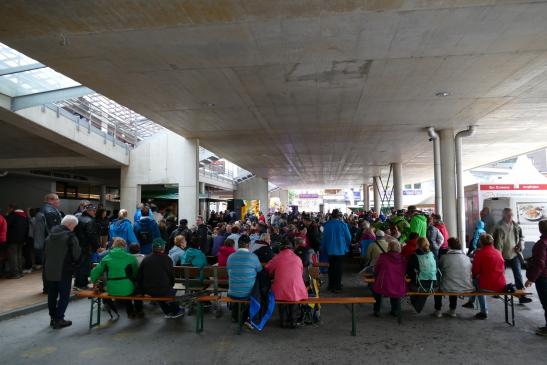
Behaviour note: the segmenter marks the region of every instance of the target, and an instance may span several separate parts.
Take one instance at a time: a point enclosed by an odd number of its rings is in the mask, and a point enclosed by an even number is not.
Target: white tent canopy
[[[519,156],[516,162],[509,173],[505,176],[498,180],[498,183],[507,184],[547,184],[547,178],[538,171],[534,166],[531,160],[526,156]]]

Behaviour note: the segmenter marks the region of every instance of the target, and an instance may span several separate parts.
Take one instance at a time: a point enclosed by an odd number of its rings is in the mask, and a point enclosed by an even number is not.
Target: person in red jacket
[[[534,283],[535,283],[539,298],[544,310],[545,322],[545,326],[537,329],[536,334],[542,336],[547,336],[547,220],[543,220],[539,222],[539,228],[541,235],[540,240],[536,242],[533,248],[532,257],[528,262],[527,272],[526,270],[527,280],[524,286],[529,287]]]
[[[6,243],[7,237],[7,223],[4,217],[0,213],[0,244],[2,244]]]
[[[417,248],[417,241],[419,237],[418,233],[413,232],[409,234],[409,238],[406,243],[402,248],[401,253],[402,256],[408,259],[408,258],[414,254]]]
[[[227,261],[229,256],[236,251],[234,247],[235,243],[233,239],[228,238],[224,241],[224,245],[218,250],[217,258],[218,256],[218,266],[221,267],[226,267],[227,265]]]
[[[472,267],[472,275],[479,291],[504,292],[506,284],[505,275],[505,264],[501,252],[493,247],[494,240],[492,236],[488,234],[483,234],[480,239],[481,248],[476,251]],[[480,311],[474,318],[483,320],[487,318],[488,310],[486,300],[484,296],[478,296]]]

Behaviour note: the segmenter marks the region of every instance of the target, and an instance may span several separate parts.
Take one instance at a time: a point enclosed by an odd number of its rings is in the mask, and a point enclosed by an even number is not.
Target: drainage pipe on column
[[[465,207],[465,201],[463,179],[462,150],[462,138],[472,136],[475,132],[475,126],[469,126],[467,130],[461,131],[456,134],[455,139],[456,170],[457,186],[457,221],[458,237],[462,245],[462,249],[465,251],[466,246]]]
[[[442,194],[441,175],[440,152],[440,141],[439,137],[437,133],[433,127],[429,127],[427,130],[430,139],[433,143],[434,170],[435,199],[435,207],[436,213],[442,215]]]

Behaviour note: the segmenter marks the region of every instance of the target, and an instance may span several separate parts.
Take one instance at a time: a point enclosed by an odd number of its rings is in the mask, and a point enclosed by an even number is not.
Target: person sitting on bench
[[[184,235],[178,235],[174,237],[174,246],[170,249],[168,254],[171,259],[172,259],[174,265],[179,265],[180,263],[184,261],[185,251],[187,244],[186,239]]]
[[[166,242],[160,238],[156,238],[152,243],[152,254],[145,257],[139,268],[137,278],[137,289],[140,294],[146,294],[154,297],[169,296],[173,296],[177,293],[173,288],[175,281],[173,263],[169,256],[164,253]],[[176,318],[184,315],[184,309],[180,307],[176,302],[157,302],[167,318]]]
[[[126,251],[126,244],[125,240],[119,237],[115,237],[112,242],[112,247],[109,252],[91,272],[91,281],[95,284],[105,272],[106,278],[106,290],[109,295],[114,296],[129,296],[133,294],[135,290],[134,282],[136,279],[139,265],[136,257]],[[142,301],[123,300],[129,318],[144,317]],[[107,306],[114,310],[114,313],[118,314],[117,310],[113,301],[109,299],[103,300]]]
[[[472,265],[469,258],[462,250],[462,246],[460,242],[457,238],[448,238],[448,250],[446,254],[442,255],[439,261],[439,269],[441,273],[440,290],[444,292],[457,293],[473,292],[474,288],[472,283],[471,270]],[[449,311],[446,313],[451,317],[456,318],[457,296],[449,296]],[[435,296],[435,314],[437,318],[441,318],[442,300],[442,296]]]
[[[437,283],[437,268],[434,254],[431,252],[428,240],[424,237],[420,237],[417,242],[417,248],[415,253],[409,259],[407,267],[407,275],[411,280],[410,287],[411,291],[428,292],[433,292]],[[427,296],[411,296],[410,300],[417,313],[421,312],[427,300]]]
[[[227,266],[229,282],[228,296],[235,299],[248,299],[253,288],[256,278],[258,272],[262,271],[262,266],[257,256],[249,251],[250,238],[246,234],[239,237],[239,249],[228,257]],[[232,319],[237,323],[238,311],[238,305],[232,306]],[[241,320],[244,321],[248,316],[248,308],[245,308]]]
[[[505,263],[501,252],[494,247],[494,239],[490,234],[485,234],[480,237],[480,248],[476,251],[472,267],[472,273],[478,291],[491,292],[502,292],[506,289],[505,268]],[[480,308],[480,312],[474,318],[484,320],[488,318],[488,308],[485,296],[479,296],[478,299]]]
[[[267,264],[265,268],[269,275],[273,277],[272,290],[276,300],[287,301],[300,301],[308,298],[308,293],[303,278],[303,266],[302,261],[290,248],[289,243],[282,243],[280,246],[280,252]],[[296,328],[296,322],[295,309],[296,305],[292,304],[278,304],[281,328]]]
[[[236,252],[235,247],[234,249],[235,244],[234,240],[230,239],[226,239],[223,244],[224,245],[220,247],[218,251],[218,266],[221,267],[226,267],[227,261],[229,256],[235,252]]]
[[[406,259],[400,254],[401,247],[398,241],[391,239],[388,244],[388,251],[380,256],[374,268],[375,276],[375,281],[372,290],[374,297],[376,301],[373,308],[375,317],[378,317],[381,309],[382,297],[390,297],[391,309],[390,315],[399,316],[401,308],[401,300],[406,294],[406,280],[405,276],[406,268]]]
[[[207,258],[203,252],[200,248],[200,239],[199,235],[193,234],[191,238],[190,247],[187,249],[182,262],[183,265],[190,265],[195,267],[202,268],[207,265]]]

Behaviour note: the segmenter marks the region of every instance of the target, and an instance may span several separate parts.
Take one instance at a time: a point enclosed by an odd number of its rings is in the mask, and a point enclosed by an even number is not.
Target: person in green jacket
[[[136,280],[139,266],[136,257],[126,251],[126,243],[124,239],[117,237],[113,239],[112,248],[109,252],[91,272],[91,282],[96,283],[104,274],[106,277],[106,290],[109,295],[116,296],[130,296],[134,293],[135,289],[134,281]],[[123,300],[129,318],[142,317],[143,313],[142,301]],[[117,316],[118,314],[116,308],[113,302],[108,302],[105,299],[105,304],[112,309]]]
[[[401,235],[398,239],[401,242],[406,242],[410,233],[410,225],[404,216],[404,212],[402,209],[397,211],[396,215],[393,215],[390,220],[390,223],[397,228]]]
[[[417,210],[415,206],[408,206],[408,213],[411,218],[410,221],[410,233],[415,232],[421,237],[426,237],[428,223],[427,222],[427,217],[421,212]]]

